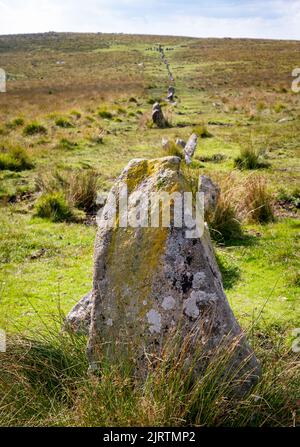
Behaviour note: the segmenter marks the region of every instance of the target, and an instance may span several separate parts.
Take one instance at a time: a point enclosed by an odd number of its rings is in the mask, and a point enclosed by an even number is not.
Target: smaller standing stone
[[[186,142],[183,140],[178,138],[177,140],[176,138],[176,146],[180,148],[183,148],[184,149],[186,145]]]
[[[153,106],[152,113],[152,119],[155,125],[156,124],[158,128],[163,128],[167,127],[167,122],[163,114],[161,106],[157,101]]]
[[[168,93],[167,100],[171,102],[174,102],[175,88],[172,86],[170,86],[168,90]]]
[[[185,157],[186,164],[190,164],[192,162],[192,158],[195,152],[197,145],[197,136],[194,132],[190,137],[184,149]]]
[[[219,186],[214,183],[213,182],[210,178],[204,175],[202,175],[199,179],[199,192],[203,192],[204,194],[204,206],[205,212],[210,212],[214,211],[217,205],[218,199],[220,195],[220,190]]]
[[[0,68],[0,93],[5,93],[6,91],[6,73],[4,69]]]
[[[170,149],[170,142],[168,138],[164,137],[162,139],[162,145],[163,149],[167,151],[168,150]]]
[[[90,292],[82,298],[69,313],[66,318],[63,327],[64,330],[72,332],[77,334],[88,335],[91,318],[91,312],[93,300],[92,299],[92,292]]]

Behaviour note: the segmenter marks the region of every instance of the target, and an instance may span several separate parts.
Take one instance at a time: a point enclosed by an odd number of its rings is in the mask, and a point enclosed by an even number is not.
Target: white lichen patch
[[[113,320],[111,319],[109,319],[106,321],[106,325],[111,327],[112,325],[113,327]]]
[[[160,313],[153,309],[152,309],[146,314],[147,316],[148,322],[150,326],[149,327],[150,332],[153,333],[160,333],[161,329],[161,317]]]
[[[203,291],[196,290],[191,293],[190,298],[191,298],[196,301],[196,303],[212,301],[216,301],[217,299],[217,295],[215,294],[207,293]]]
[[[175,299],[171,296],[166,296],[168,297],[165,297],[162,303],[162,307],[166,310],[171,310],[175,307],[176,303]]]
[[[194,289],[198,289],[202,288],[205,284],[206,278],[206,276],[204,272],[198,272],[194,275],[193,279],[193,283],[192,286]]]
[[[193,296],[193,292],[190,297],[191,298],[186,299],[183,304],[184,313],[189,317],[196,319],[199,316],[200,312],[198,307],[197,306],[196,296]]]

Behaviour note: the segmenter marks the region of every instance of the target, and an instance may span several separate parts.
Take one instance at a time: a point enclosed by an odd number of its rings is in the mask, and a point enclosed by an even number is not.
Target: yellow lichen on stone
[[[121,228],[118,223],[119,217],[117,214],[116,224],[113,230],[106,261],[106,279],[110,289],[110,294],[114,297],[112,306],[104,309],[104,321],[113,321],[113,326],[104,325],[103,330],[117,339],[124,333],[127,339],[132,339],[133,344],[137,337],[136,326],[138,326],[142,331],[148,327],[147,314],[150,310],[152,288],[156,278],[163,267],[164,255],[170,231],[168,227],[159,226],[158,228],[147,227],[131,228],[133,227]],[[186,180],[180,171],[180,161],[175,157],[166,157],[161,159],[149,160],[133,160],[119,180],[126,183],[129,197],[134,191],[140,191],[144,193],[150,192],[161,191],[170,193],[186,191],[188,186]],[[122,326],[124,322],[124,313],[126,313],[126,327]],[[161,181],[162,187],[157,187]]]
[[[137,163],[133,163],[129,168],[124,179],[127,185],[129,194],[133,192],[143,181],[152,176],[153,177],[164,169],[169,169],[170,171],[174,171],[174,173],[178,173],[179,167],[179,161],[177,167],[174,161],[175,157],[165,157],[165,158],[149,160],[138,160]],[[175,166],[177,169],[173,170]]]
[[[121,327],[121,323],[125,311],[130,309],[129,318],[134,326],[137,320],[147,322],[145,317],[149,309],[145,304],[152,290],[152,286],[156,273],[160,270],[170,229],[162,227],[156,228],[147,227],[139,228],[120,228],[118,224],[118,218],[112,236],[108,252],[106,267],[107,282],[113,286],[111,292],[114,297],[114,307],[107,316],[114,321],[114,327],[109,329],[111,332]],[[172,157],[155,160],[135,160],[120,181],[126,181],[129,196],[133,191],[139,190],[143,182],[148,179],[151,184],[152,192],[160,175],[168,170],[166,177],[168,181],[165,190],[169,192],[172,189],[179,191],[182,187],[183,178],[179,173],[179,162]],[[130,324],[125,330],[130,332]]]

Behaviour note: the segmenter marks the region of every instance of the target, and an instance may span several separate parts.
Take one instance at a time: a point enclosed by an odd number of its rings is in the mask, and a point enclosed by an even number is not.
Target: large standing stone
[[[187,361],[191,361],[198,348],[205,350],[207,362],[214,349],[223,344],[228,346],[235,340],[238,346],[230,362],[230,366],[237,371],[237,375],[242,381],[240,388],[247,391],[259,376],[259,365],[238,324],[229,305],[223,289],[221,276],[215,257],[208,230],[205,225],[202,237],[194,239],[187,239],[186,226],[179,228],[172,223],[170,227],[136,227],[121,228],[118,224],[111,228],[99,227],[95,246],[91,317],[88,348],[88,356],[92,371],[100,367],[102,358],[119,361],[123,358],[130,359],[137,375],[145,376],[151,355],[159,356],[167,341],[174,331],[180,334],[182,342],[193,333],[192,342],[186,353]],[[189,182],[181,173],[179,157],[166,157],[161,159],[149,160],[142,159],[132,160],[124,170],[111,191],[117,198],[117,204],[121,199],[119,193],[121,186],[127,185],[129,195],[128,216],[136,215],[137,194],[143,194],[145,198],[151,193],[164,191],[170,193],[182,193],[190,190]],[[203,373],[204,363],[195,363],[195,377],[200,379]],[[107,216],[112,211],[109,202],[104,208],[103,215]],[[140,217],[145,211],[143,207],[138,212]],[[247,381],[243,380],[245,372],[249,375]],[[120,215],[116,219],[120,222]]]

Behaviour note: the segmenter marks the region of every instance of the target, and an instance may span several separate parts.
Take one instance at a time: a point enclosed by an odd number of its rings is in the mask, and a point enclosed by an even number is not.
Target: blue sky
[[[241,37],[293,39],[300,40],[300,0],[170,0],[25,0],[0,0],[0,34],[27,33],[54,31],[95,32],[114,32],[154,34],[182,35],[200,37]]]

